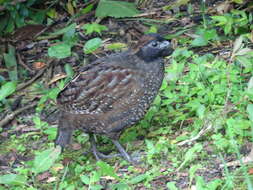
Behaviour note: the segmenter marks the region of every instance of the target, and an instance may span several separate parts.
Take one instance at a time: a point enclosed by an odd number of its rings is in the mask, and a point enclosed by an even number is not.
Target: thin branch
[[[17,91],[18,91],[28,86],[38,79],[41,75],[42,76],[45,71],[50,65],[53,61],[55,59],[51,59],[50,61],[49,59],[47,66],[40,70],[33,78],[28,81],[17,86],[16,92]]]
[[[28,81],[24,83],[22,83],[19,85],[17,87],[16,91],[18,91],[30,85],[31,84],[41,76],[47,68],[46,66],[45,68],[41,69],[33,78]]]
[[[211,129],[212,129],[213,125],[209,122],[207,126],[202,128],[198,134],[194,137],[191,139],[190,139],[177,143],[178,146],[183,146],[183,145],[192,143],[192,142],[197,140],[205,134]]]
[[[34,70],[33,70],[24,63],[21,57],[20,53],[17,52],[18,63],[31,73],[34,73]]]
[[[0,121],[0,128],[7,124],[8,123],[16,117],[14,116],[16,116],[26,110],[34,107],[37,105],[37,102],[34,102],[17,110],[9,114],[7,114],[7,116],[3,119]]]

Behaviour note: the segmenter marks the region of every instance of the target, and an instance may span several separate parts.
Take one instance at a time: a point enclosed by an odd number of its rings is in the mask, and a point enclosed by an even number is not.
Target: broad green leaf
[[[204,105],[200,105],[197,109],[197,114],[201,120],[202,119],[204,118],[205,109],[206,109]]]
[[[203,36],[199,36],[193,40],[191,44],[194,46],[204,46],[208,44],[208,41],[206,39],[205,40]]]
[[[88,188],[91,190],[102,190],[103,188],[103,186],[101,185],[92,185]]]
[[[131,184],[136,184],[141,182],[147,178],[147,174],[141,174],[139,175],[134,177],[128,182]]]
[[[61,29],[53,33],[50,34],[53,35],[59,35],[64,34],[69,31],[71,30],[75,30],[75,29],[77,25],[78,24],[74,23]]]
[[[0,184],[11,185],[23,185],[24,187],[25,183],[26,185],[27,177],[23,175],[13,174],[8,174],[0,176]]]
[[[120,179],[115,172],[113,167],[112,167],[108,164],[102,161],[98,161],[96,165],[100,167],[100,170],[98,170],[102,173],[100,174],[104,176],[109,176],[114,177],[114,178],[119,180]]]
[[[90,179],[90,183],[95,183],[99,181],[101,176],[100,173],[101,172],[93,171],[91,176]]]
[[[47,15],[52,18],[57,18],[58,16],[58,15],[55,9],[53,8],[52,8],[47,11]]]
[[[87,14],[88,13],[93,9],[94,5],[95,4],[91,4],[81,10],[82,15],[83,14]]]
[[[4,59],[6,67],[7,67],[10,80],[15,81],[17,81],[18,80],[17,65],[15,54],[15,49],[14,47],[10,45],[8,49],[8,54],[5,53],[4,55]]]
[[[71,54],[71,46],[65,43],[60,43],[62,44],[59,44],[52,46],[48,49],[48,55],[51,57],[55,57],[59,59],[65,58],[70,56]]]
[[[119,50],[127,47],[128,46],[124,43],[113,43],[106,45],[106,48],[110,50]]]
[[[174,182],[168,182],[166,185],[169,190],[178,190],[177,186],[176,188],[176,183]]]
[[[91,53],[98,49],[101,45],[102,44],[102,40],[99,38],[95,38],[88,40],[85,44],[83,50],[84,48],[84,52],[87,54]]]
[[[191,184],[195,176],[197,170],[201,168],[202,166],[199,164],[191,166],[189,172],[190,180],[190,184]]]
[[[87,24],[83,25],[82,29],[86,30],[85,31],[86,36],[87,35],[95,32],[100,34],[100,36],[102,31],[107,31],[108,29],[106,26],[95,23],[90,23],[92,24]]]
[[[244,49],[239,49],[241,50],[237,51],[235,55],[238,56],[250,56],[248,57],[252,56],[253,50],[249,48],[242,48]]]
[[[85,175],[81,175],[80,177],[82,182],[87,185],[91,184],[90,183],[90,178],[89,177]]]
[[[238,4],[243,4],[244,0],[231,0],[234,2]]]
[[[177,8],[183,5],[187,5],[189,1],[190,0],[178,0],[174,1],[173,3],[170,3],[172,4],[164,7],[163,6],[163,10],[168,10]]]
[[[253,76],[252,76],[249,81],[248,84],[247,90],[248,89],[249,90],[253,88]]]
[[[57,148],[51,148],[37,154],[33,162],[33,166],[32,170],[35,174],[36,176],[39,173],[43,172],[47,170],[54,164],[55,160],[59,157],[61,150],[60,146],[55,147]]]
[[[14,92],[15,92],[17,84],[15,81],[11,81],[13,82],[8,82],[1,86],[0,91],[0,101],[1,101],[10,95]]]
[[[112,190],[130,190],[130,188],[127,184],[123,183],[116,183],[118,184],[113,184],[111,187]]]
[[[233,50],[232,56],[233,55],[237,54],[235,53],[239,51],[239,48],[240,50],[243,44],[242,41],[243,43],[243,36],[241,36],[235,40]]]
[[[220,179],[215,179],[211,181],[205,186],[209,189],[207,190],[218,190],[218,186],[219,188],[220,186],[219,190],[220,189],[222,184],[224,182]]]
[[[253,104],[249,104],[247,107],[247,111],[249,115],[249,119],[253,122]]]
[[[215,40],[217,37],[217,33],[215,29],[212,29],[208,30],[203,30],[203,36],[205,40]]]
[[[66,73],[69,78],[71,78],[74,74],[74,72],[72,66],[69,64],[65,64],[64,67]]]
[[[194,159],[197,155],[196,153],[200,152],[203,148],[203,146],[199,143],[196,144],[191,148],[187,151],[184,157],[184,161],[183,162],[178,169],[178,170],[182,168],[184,166],[189,162]]]
[[[55,127],[50,127],[48,128],[44,130],[43,129],[43,133],[47,135],[48,136],[48,140],[50,140],[50,141],[55,139],[57,135],[57,128]]]
[[[134,3],[132,3],[121,1],[102,0],[100,0],[98,6],[96,10],[96,17],[100,17],[101,18],[109,16],[117,18],[130,17],[132,17],[138,14],[139,13]]]
[[[225,25],[228,21],[227,17],[223,16],[211,16],[211,17],[214,21],[219,22],[215,25],[218,26]]]

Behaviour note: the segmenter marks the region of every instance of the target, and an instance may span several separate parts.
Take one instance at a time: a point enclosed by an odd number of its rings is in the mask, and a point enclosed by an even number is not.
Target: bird
[[[97,135],[104,135],[108,137],[119,151],[119,155],[129,162],[134,163],[133,158],[128,154],[123,146],[119,142],[120,136],[125,129],[132,126],[142,119],[154,100],[161,86],[164,76],[164,57],[171,55],[173,51],[171,42],[160,35],[156,33],[144,34],[135,46],[124,51],[99,58],[79,69],[78,73],[66,86],[59,94],[57,98],[57,105],[60,111],[59,123],[55,143],[63,148],[70,143],[73,131],[77,129],[89,134],[92,152],[97,160],[108,158],[111,156],[98,151],[94,136]]]

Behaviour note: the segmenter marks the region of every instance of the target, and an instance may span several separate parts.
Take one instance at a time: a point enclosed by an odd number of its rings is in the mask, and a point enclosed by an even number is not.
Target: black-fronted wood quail
[[[137,123],[145,114],[157,94],[162,82],[164,75],[164,66],[163,57],[170,55],[172,51],[170,42],[166,40],[157,34],[149,34],[142,37],[136,47],[127,51],[110,55],[106,57],[100,58],[93,62],[81,68],[79,73],[65,88],[59,95],[57,99],[57,103],[61,111],[59,120],[58,133],[55,144],[64,147],[70,142],[73,130],[80,129],[91,135],[91,143],[93,153],[97,159],[106,157],[97,150],[93,134],[100,134],[108,136],[124,158],[132,163],[132,159],[118,141],[120,135],[124,129]]]

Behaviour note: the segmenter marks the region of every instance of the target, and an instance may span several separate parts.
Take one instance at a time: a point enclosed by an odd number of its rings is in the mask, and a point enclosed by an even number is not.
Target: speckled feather
[[[102,133],[114,136],[124,128],[134,124],[144,116],[146,111],[155,97],[160,87],[163,77],[163,64],[161,58],[159,65],[151,63],[147,64],[136,56],[131,54],[131,52],[124,52],[126,53],[114,54],[105,58],[99,59],[95,62],[86,66],[82,70],[66,87],[60,94],[58,98],[58,104],[63,113],[63,118],[69,118],[74,128],[80,128],[87,132]]]
[[[146,45],[156,39],[163,41],[159,37],[150,35],[143,38],[139,41],[138,45],[131,50],[120,53],[113,54],[109,56],[98,59],[82,68],[79,73],[65,88],[59,95],[57,101],[59,107],[61,111],[61,116],[59,120],[59,127],[57,144],[64,146],[69,141],[70,135],[74,129],[81,129],[88,133],[104,134],[116,140],[123,130],[127,127],[131,126],[140,120],[145,114],[157,94],[162,82],[164,74],[164,65],[161,52],[159,50],[159,56],[155,57],[150,56],[153,60],[149,60],[144,58],[141,49],[147,50]]]

